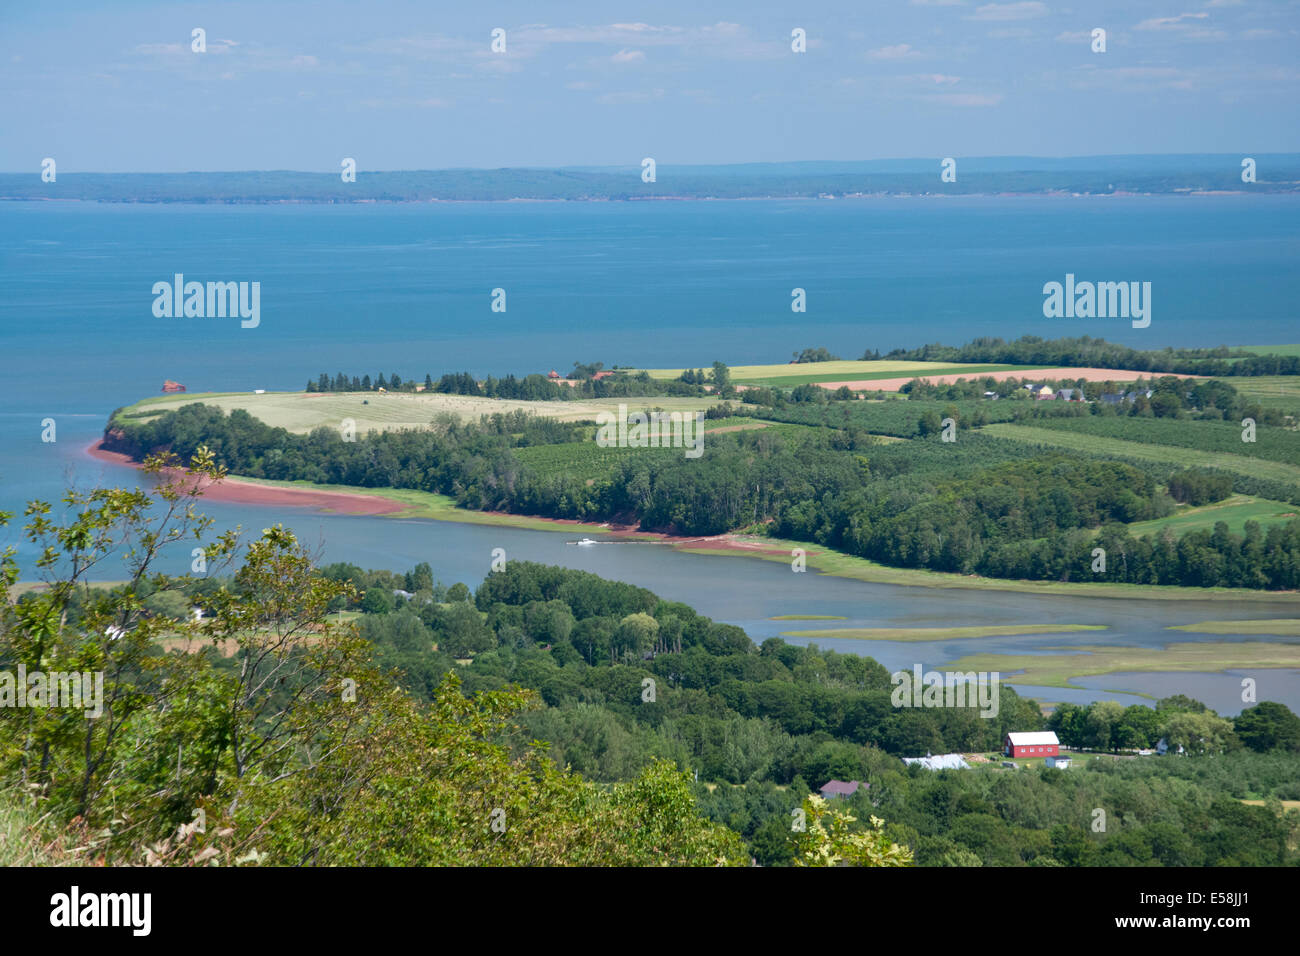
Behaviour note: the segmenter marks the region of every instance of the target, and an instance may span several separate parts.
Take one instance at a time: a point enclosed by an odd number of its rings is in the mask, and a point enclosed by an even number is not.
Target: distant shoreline
[[[633,197],[545,198],[521,197],[502,198],[338,199],[334,198],[302,199],[283,198],[273,199],[180,198],[173,199],[105,198],[39,196],[0,196],[0,202],[65,203],[147,206],[301,206],[539,204],[575,204],[671,202],[811,202],[894,200],[1024,199],[1084,199],[1143,198],[1212,198],[1251,195],[1248,190],[1181,190],[1158,192],[1136,192],[1118,191],[1103,193],[1047,192],[896,193],[892,192],[818,196],[797,195],[713,196],[655,196]],[[1272,197],[1300,195],[1300,187],[1293,189],[1258,193]]]

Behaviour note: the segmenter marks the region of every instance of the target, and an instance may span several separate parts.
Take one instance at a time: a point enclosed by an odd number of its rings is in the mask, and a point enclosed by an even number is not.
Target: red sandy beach
[[[406,505],[380,496],[265,485],[243,480],[225,480],[220,482],[204,482],[201,489],[204,497],[214,501],[260,505],[282,505],[311,507],[330,512],[353,515],[383,515],[403,511]],[[102,443],[97,441],[87,449],[87,453],[96,460],[139,468],[138,464],[125,454],[106,450],[101,447]]]
[[[310,507],[330,512],[353,515],[387,515],[405,510],[406,505],[380,496],[272,486],[243,479],[203,484],[203,496],[211,500],[234,503]],[[614,539],[657,541],[675,546],[707,550],[785,553],[784,549],[775,549],[768,543],[731,534],[695,537],[681,537],[663,533],[637,530],[636,526],[617,522],[594,523],[571,519],[532,518],[554,525],[607,533]],[[140,465],[124,454],[103,449],[101,441],[87,447],[87,454],[96,460],[136,468]],[[505,512],[484,512],[508,518],[518,517]]]

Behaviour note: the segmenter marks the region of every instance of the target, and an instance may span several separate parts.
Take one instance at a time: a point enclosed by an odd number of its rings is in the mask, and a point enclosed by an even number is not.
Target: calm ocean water
[[[57,498],[68,482],[132,484],[135,473],[84,457],[112,409],[158,391],[165,377],[183,382],[192,390],[298,389],[322,371],[412,376],[455,370],[497,374],[569,369],[574,360],[657,366],[785,361],[794,349],[823,345],[845,357],[938,341],[955,344],[980,335],[1095,335],[1139,346],[1284,343],[1300,340],[1294,305],[1300,298],[1300,197],[1096,198],[1092,199],[999,198],[806,202],[531,203],[364,206],[152,206],[39,203],[0,203],[0,510],[19,511],[30,498]],[[762,562],[683,555],[658,547],[573,548],[561,534],[323,515],[291,509],[211,504],[204,508],[222,525],[256,530],[282,520],[333,559],[401,570],[428,559],[442,581],[481,581],[493,546],[506,545],[511,556],[581,567],[637,583],[764,637],[792,627],[764,620],[780,613],[840,613],[858,624],[1068,622],[1110,624],[1108,632],[981,642],[981,649],[1005,652],[1074,643],[1153,643],[1167,641],[1164,625],[1212,618],[1288,616],[1282,609],[1052,599],[874,586],[801,574]],[[1041,287],[1069,272],[1081,279],[1151,281],[1153,321],[1136,331],[1124,320],[1044,320]],[[261,282],[261,325],[242,330],[237,319],[162,319],[152,316],[152,285],[179,272],[194,280]],[[936,665],[976,649],[965,642],[919,645],[838,642],[892,666]],[[1227,713],[1237,678],[1185,674],[1206,701],[1222,695]],[[1268,697],[1300,705],[1300,682],[1294,673],[1273,672],[1281,685]],[[0,541],[17,545],[29,567],[33,552],[11,525]],[[807,289],[807,313],[789,311],[793,287]],[[491,289],[506,289],[508,312],[490,311]],[[57,421],[57,443],[41,443],[41,420]],[[1096,687],[1142,690],[1142,675]]]

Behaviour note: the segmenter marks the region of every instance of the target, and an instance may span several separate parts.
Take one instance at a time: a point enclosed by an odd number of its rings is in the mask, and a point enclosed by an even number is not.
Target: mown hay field
[[[631,411],[661,409],[665,411],[703,411],[717,402],[713,398],[600,399],[577,401],[530,401],[495,399],[446,394],[357,392],[353,393],[268,392],[263,394],[239,393],[197,393],[149,398],[123,411],[123,417],[141,422],[188,404],[200,403],[229,411],[240,408],[269,425],[302,434],[321,426],[338,427],[345,418],[353,419],[358,436],[369,431],[428,427],[439,415],[452,414],[464,421],[477,421],[481,416],[518,411],[565,421],[595,420],[602,411],[616,412],[621,401]]]
[[[921,377],[943,374],[965,373],[974,377],[989,372],[1015,370],[1019,366],[983,364],[967,365],[939,362],[893,361],[880,360],[872,361],[841,360],[815,363],[730,366],[731,381],[737,384],[778,384],[785,387],[808,383],[896,378],[900,376]],[[678,379],[685,369],[646,369],[651,378],[665,380]],[[701,367],[707,374],[710,370],[711,362]],[[1038,366],[1025,366],[1026,371]]]

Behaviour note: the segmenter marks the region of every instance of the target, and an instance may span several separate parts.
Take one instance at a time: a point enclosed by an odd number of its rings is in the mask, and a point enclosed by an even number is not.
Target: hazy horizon
[[[965,169],[976,171],[996,171],[980,165],[986,163],[1009,164],[1020,161],[1050,164],[1059,169],[1097,169],[1112,160],[1135,160],[1153,162],[1193,158],[1238,160],[1237,154],[1220,152],[1172,152],[1039,155],[1015,154],[958,157]],[[901,156],[864,159],[799,159],[778,161],[695,163],[659,163],[659,169],[692,170],[713,170],[749,168],[818,167],[824,172],[845,171],[873,166],[877,172],[894,171],[885,167],[897,166],[902,171],[930,171],[939,161],[939,157]],[[600,172],[623,172],[640,167],[635,162],[618,165],[454,166],[358,169],[358,176],[368,173],[407,173],[468,171],[481,172],[524,170]],[[151,175],[168,176],[194,174],[212,175],[258,173],[293,173],[338,175],[335,169],[297,168],[192,169],[69,170],[59,167],[59,175]],[[1255,152],[1254,157],[1300,159],[1300,152]],[[25,175],[31,173],[30,169],[0,169],[0,175]],[[1021,170],[1020,166],[1004,165],[1004,170]],[[1070,163],[1087,164],[1075,167],[1060,165]]]

